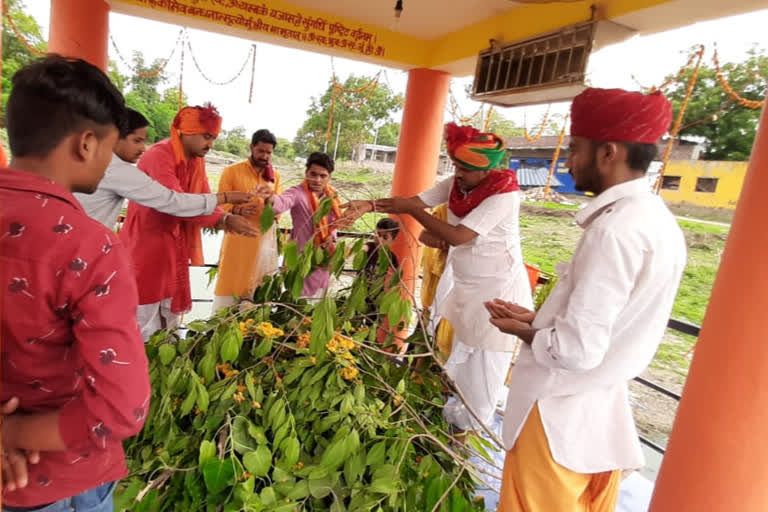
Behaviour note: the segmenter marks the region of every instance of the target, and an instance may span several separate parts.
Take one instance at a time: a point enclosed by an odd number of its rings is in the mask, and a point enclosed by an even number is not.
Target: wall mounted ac
[[[636,33],[632,29],[609,21],[591,21],[570,26],[523,41],[501,45],[482,51],[477,60],[472,99],[501,106],[517,106],[570,100],[586,88],[585,81],[587,65],[590,54],[599,48],[625,40]]]

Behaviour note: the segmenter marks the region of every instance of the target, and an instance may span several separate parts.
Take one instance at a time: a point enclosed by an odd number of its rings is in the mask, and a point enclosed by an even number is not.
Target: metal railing
[[[698,337],[700,332],[700,326],[681,320],[670,318],[667,327],[672,330],[691,336]],[[636,382],[669,398],[680,401],[681,395],[670,390],[659,384],[639,376],[632,379]],[[657,452],[663,455],[666,449],[642,435],[639,435],[640,442]],[[373,237],[367,233],[347,232],[337,232],[338,238],[368,239]],[[546,284],[549,280],[549,274],[541,273],[538,282],[540,284]],[[214,299],[197,299],[193,298],[192,303],[212,303]],[[200,268],[218,268],[218,264],[206,264],[195,267]],[[287,228],[280,228],[281,233],[289,233],[292,231]],[[353,269],[345,269],[345,272],[351,272]]]

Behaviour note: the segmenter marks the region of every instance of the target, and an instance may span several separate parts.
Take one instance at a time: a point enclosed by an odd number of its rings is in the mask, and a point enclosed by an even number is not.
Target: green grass
[[[381,177],[368,168],[363,168],[359,169],[337,169],[333,175],[333,179],[339,181],[344,181],[358,183],[367,183]]]
[[[580,208],[580,206],[575,204],[564,204],[549,202],[528,202],[524,205],[529,205],[533,206],[546,208],[554,210],[559,210],[578,211]]]

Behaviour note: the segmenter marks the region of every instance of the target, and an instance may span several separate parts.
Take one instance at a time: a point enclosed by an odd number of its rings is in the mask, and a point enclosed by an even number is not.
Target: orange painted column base
[[[392,196],[410,197],[418,194],[432,186],[435,182],[444,127],[444,113],[449,89],[450,75],[444,72],[426,69],[415,69],[410,71],[407,88],[391,193]],[[419,270],[421,254],[421,248],[418,239],[423,227],[410,216],[394,216],[401,224],[400,233],[392,248],[398,259],[402,273],[405,292],[409,300],[412,298]]]
[[[768,186],[768,111],[764,110],[743,187],[682,398],[650,508],[651,512],[680,512],[721,511],[762,512],[768,510],[768,471],[764,468],[768,455],[768,354],[766,314],[768,303],[768,232],[764,224],[768,216],[768,203],[764,196]]]
[[[108,63],[109,7],[106,0],[51,0],[49,41],[48,48],[49,52],[83,59],[100,68],[106,72]]]

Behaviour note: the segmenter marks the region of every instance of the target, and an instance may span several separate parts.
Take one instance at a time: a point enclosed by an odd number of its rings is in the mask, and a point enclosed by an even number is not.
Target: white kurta
[[[502,333],[489,322],[489,314],[482,303],[498,298],[514,302],[528,308],[532,307],[531,289],[522,260],[519,232],[520,191],[488,197],[468,214],[460,219],[448,209],[447,220],[452,225],[463,225],[477,233],[477,237],[467,243],[450,248],[445,266],[452,270],[452,286],[443,301],[437,307],[438,316],[446,318],[454,328],[453,348],[445,369],[483,422],[490,423],[495,412],[497,402],[502,399],[505,391],[504,382],[517,338]],[[460,401],[452,398],[446,406],[445,415],[450,422],[462,429],[475,429],[479,426]],[[448,201],[453,181],[451,177],[418,196],[431,208]]]
[[[564,467],[582,474],[641,467],[644,462],[628,398],[628,381],[642,372],[651,361],[664,333],[686,262],[685,239],[675,219],[658,196],[651,193],[645,179],[639,179],[609,188],[578,213],[576,220],[585,230],[569,264],[560,264],[557,269],[559,280],[545,303],[538,312],[533,326],[539,329],[531,346],[523,346],[512,374],[503,427],[503,437],[507,449],[512,449],[533,405],[537,402],[553,459]]]

